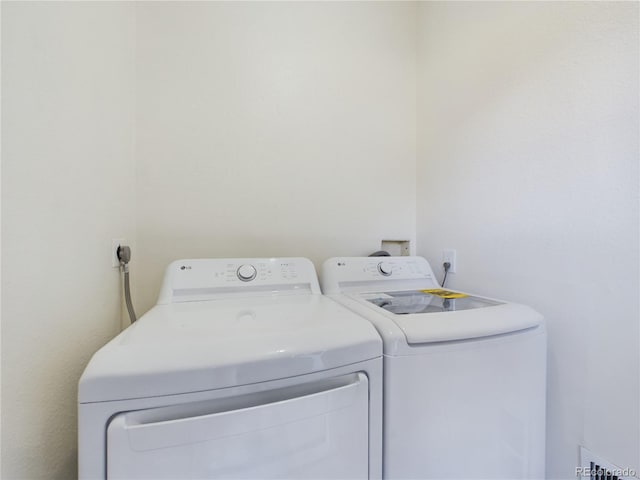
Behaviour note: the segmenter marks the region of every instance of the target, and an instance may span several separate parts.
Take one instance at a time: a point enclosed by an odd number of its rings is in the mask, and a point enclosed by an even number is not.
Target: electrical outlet
[[[111,263],[112,267],[119,267],[120,265],[119,258],[118,260],[117,254],[117,250],[120,245],[126,245],[126,241],[123,237],[118,239],[112,239],[111,254]]]
[[[448,273],[456,273],[456,250],[452,249],[445,249],[442,254],[442,258],[443,258],[442,262],[443,264],[447,262],[451,265],[450,266]]]

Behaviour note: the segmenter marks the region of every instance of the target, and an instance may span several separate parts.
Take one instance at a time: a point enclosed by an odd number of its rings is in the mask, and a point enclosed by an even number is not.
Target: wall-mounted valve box
[[[410,256],[410,240],[381,240],[381,250],[386,251],[392,256]]]

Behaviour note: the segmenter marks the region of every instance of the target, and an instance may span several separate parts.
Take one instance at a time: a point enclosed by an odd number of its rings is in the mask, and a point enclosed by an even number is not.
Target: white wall
[[[165,266],[173,259],[195,257],[260,256],[308,256],[318,264],[331,255],[365,255],[380,248],[380,239],[415,239],[415,124],[416,120],[415,49],[415,3],[302,2],[192,3],[140,3],[137,9],[137,170],[138,268],[134,271],[137,307],[142,312],[154,304]]]
[[[549,336],[548,453],[547,473],[550,478],[574,478],[578,443],[622,467],[640,468],[639,413],[638,206],[639,112],[638,89],[638,3],[559,2],[437,3],[420,3],[418,55],[418,252],[440,266],[442,248],[453,247],[458,251],[458,273],[451,276],[450,286],[531,304],[547,316]]]
[[[2,473],[2,479],[70,479],[76,477],[76,385],[88,358],[120,329],[120,299],[118,271],[110,267],[111,238],[124,236],[134,240],[134,212],[127,207],[134,201],[133,166],[134,91],[134,6],[122,3],[68,3],[2,2]]]

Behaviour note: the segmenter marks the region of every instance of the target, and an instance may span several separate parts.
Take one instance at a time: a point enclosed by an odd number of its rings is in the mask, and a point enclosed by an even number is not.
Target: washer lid
[[[542,316],[528,306],[504,302],[441,289],[375,293],[363,293],[351,295],[360,302],[388,317],[402,330],[409,344],[419,344],[470,339],[514,332],[538,326],[543,322]]]
[[[89,363],[79,382],[79,403],[87,403],[177,394],[236,386],[290,377],[334,368],[382,356],[382,342],[370,323],[322,295],[310,294],[221,300],[158,305],[96,353]]]
[[[503,304],[504,302],[497,301],[453,291],[440,289],[429,289],[425,290],[376,293],[361,294],[361,297],[379,307],[396,315],[402,315],[418,313],[436,313],[476,309]]]

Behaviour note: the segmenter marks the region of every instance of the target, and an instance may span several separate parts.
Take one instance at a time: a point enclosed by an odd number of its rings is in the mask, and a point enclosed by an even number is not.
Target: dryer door
[[[368,478],[368,381],[364,374],[358,373],[306,385],[211,402],[174,406],[119,414],[112,419],[107,429],[107,479],[216,479],[220,478],[283,479]]]

